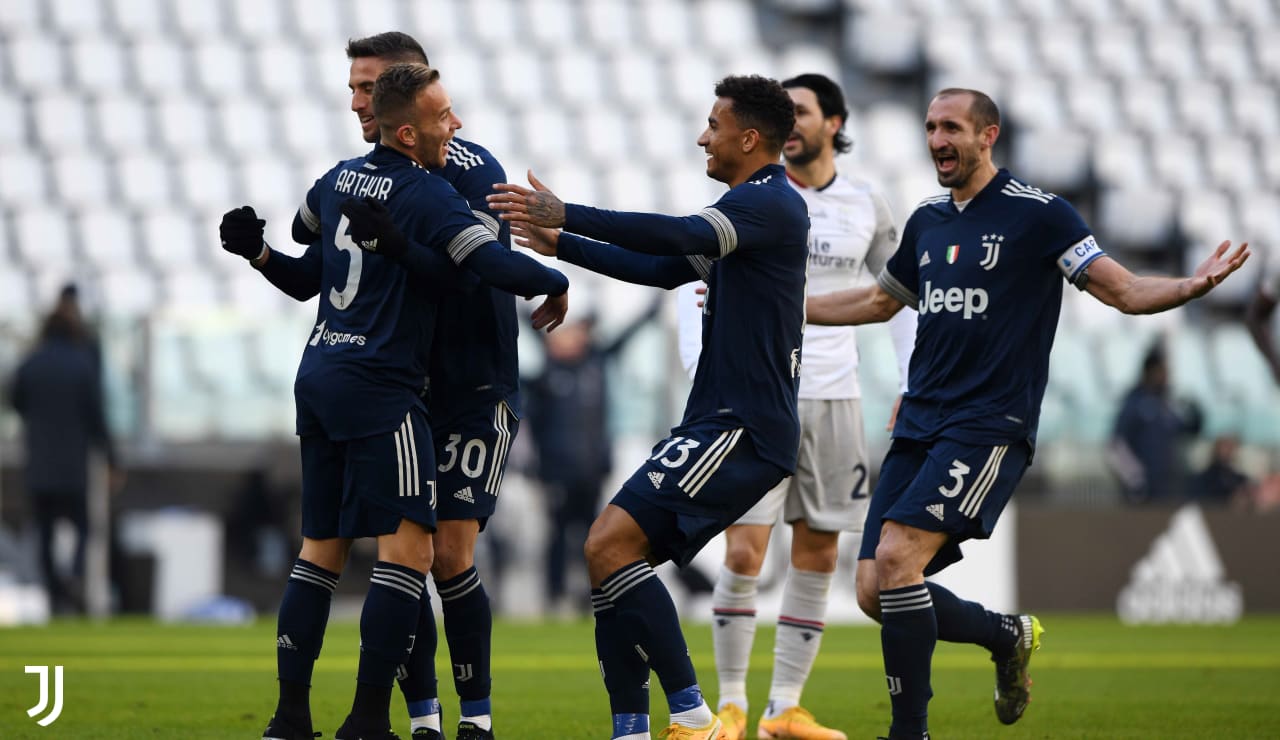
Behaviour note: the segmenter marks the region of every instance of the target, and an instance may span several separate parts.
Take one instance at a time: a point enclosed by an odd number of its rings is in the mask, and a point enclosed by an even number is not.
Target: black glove
[[[348,234],[360,249],[370,252],[381,254],[394,259],[400,258],[408,250],[408,242],[393,222],[389,211],[381,201],[370,196],[358,200],[353,198],[345,200],[340,207],[341,212],[348,218],[349,223]]]
[[[251,206],[243,206],[224,213],[219,229],[222,249],[250,260],[259,256],[262,252],[265,244],[264,239],[265,220],[259,218]]]

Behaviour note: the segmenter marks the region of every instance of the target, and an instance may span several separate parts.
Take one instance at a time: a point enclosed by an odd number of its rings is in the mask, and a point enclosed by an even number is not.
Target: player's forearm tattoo
[[[535,192],[527,195],[527,211],[532,221],[536,224],[547,227],[554,228],[564,225],[565,211],[564,203],[553,195],[541,192]]]

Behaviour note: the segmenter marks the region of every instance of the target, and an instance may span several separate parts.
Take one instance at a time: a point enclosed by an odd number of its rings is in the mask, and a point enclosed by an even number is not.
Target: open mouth
[[[936,169],[941,173],[950,173],[955,171],[958,166],[958,159],[954,153],[950,152],[943,152],[934,154],[934,160]]]

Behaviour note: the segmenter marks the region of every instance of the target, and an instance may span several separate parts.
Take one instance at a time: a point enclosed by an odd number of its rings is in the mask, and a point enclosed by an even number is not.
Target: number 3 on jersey
[[[677,485],[683,491],[690,497],[695,496],[717,470],[732,450],[743,433],[742,428],[723,432],[695,457],[690,453],[702,446],[702,442],[693,438],[678,436],[670,438],[649,459],[668,469],[686,468]],[[658,488],[663,474],[654,472],[649,475],[659,478],[653,482]]]
[[[344,213],[337,226],[334,238],[336,248],[342,251],[348,252],[350,259],[347,277],[341,292],[335,286],[330,289],[328,297],[332,305],[339,310],[344,310],[351,305],[357,294],[362,271],[363,251],[357,246],[348,233],[349,225],[349,218]]]

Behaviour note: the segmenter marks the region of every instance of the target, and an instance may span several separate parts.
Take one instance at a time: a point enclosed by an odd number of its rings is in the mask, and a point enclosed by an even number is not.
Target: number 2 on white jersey
[[[335,245],[339,250],[348,252],[350,256],[348,272],[343,288],[340,292],[335,288],[330,289],[328,297],[332,305],[339,310],[344,310],[351,305],[357,294],[362,270],[363,252],[354,242],[348,233],[349,223],[348,217],[344,214],[338,223],[334,238]]]

